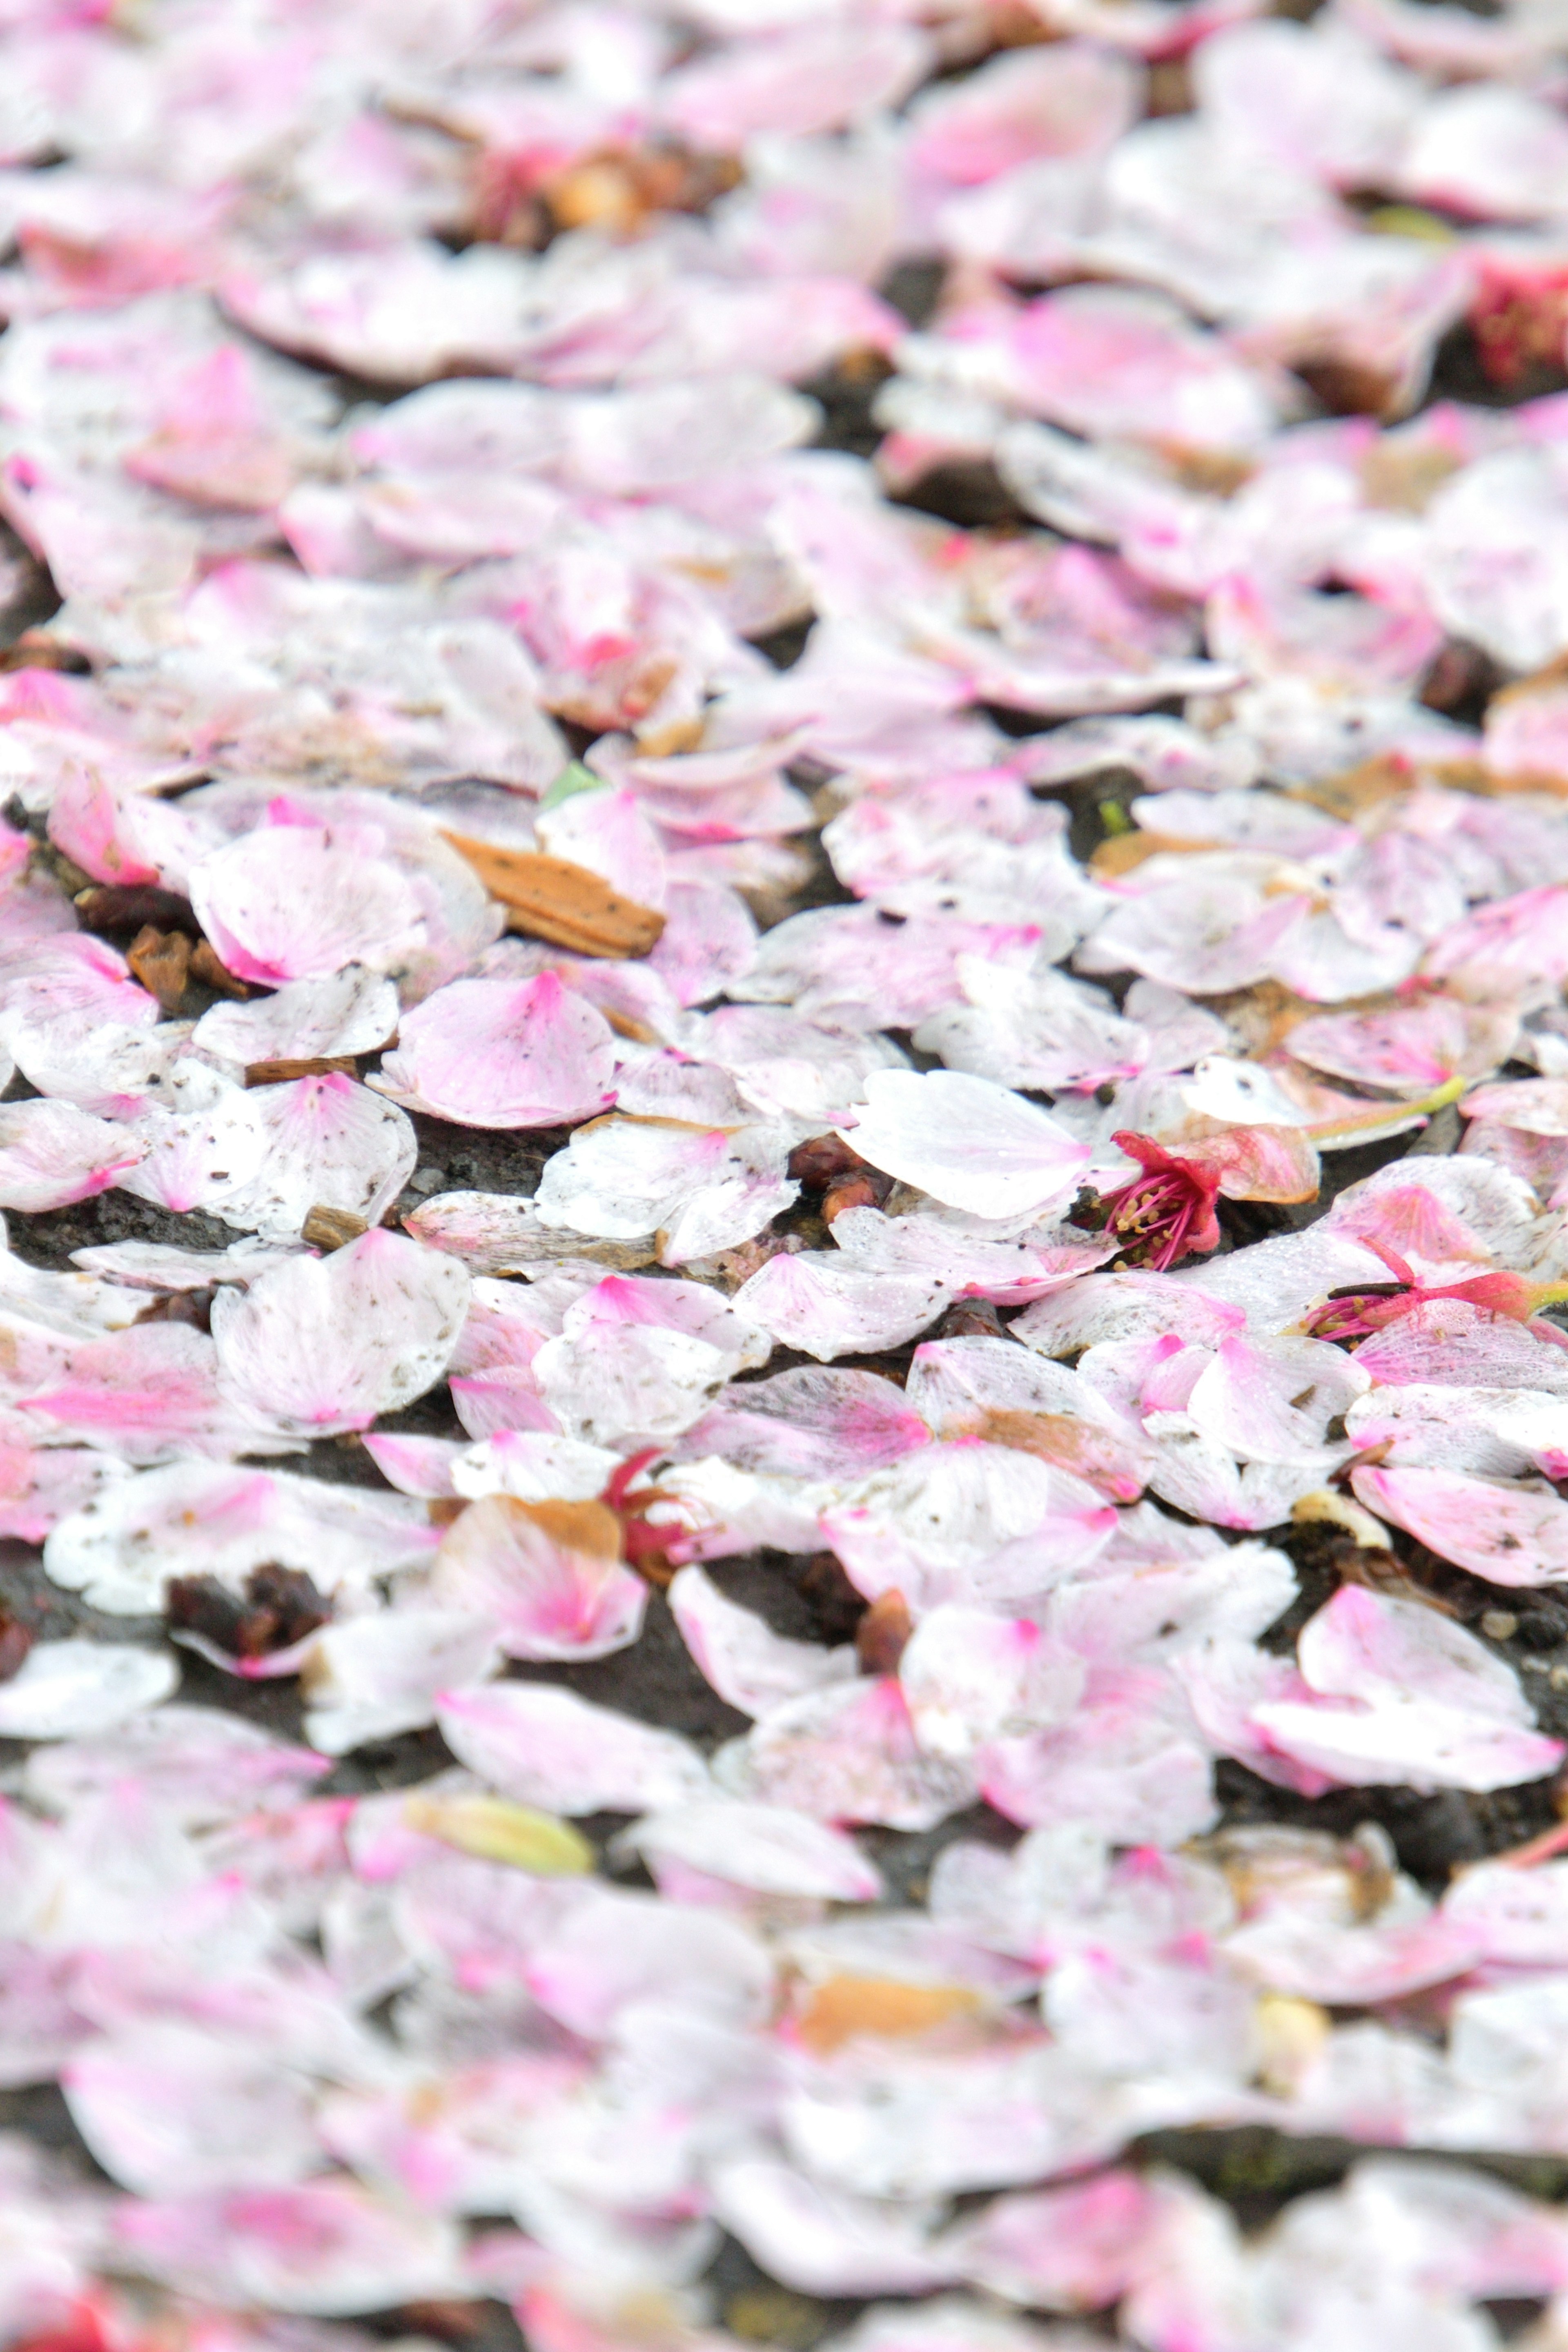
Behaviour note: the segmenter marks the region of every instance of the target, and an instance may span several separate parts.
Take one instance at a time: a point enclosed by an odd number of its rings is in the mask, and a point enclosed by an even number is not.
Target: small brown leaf
[[[1185,856],[1209,852],[1221,845],[1210,838],[1166,835],[1154,830],[1137,830],[1113,835],[1100,844],[1089,859],[1089,869],[1098,880],[1112,880],[1127,874],[1155,856]]]
[[[821,1205],[821,1214],[825,1223],[831,1225],[837,1216],[847,1209],[862,1207],[879,1208],[888,1191],[887,1180],[868,1171],[848,1174],[836,1181],[825,1192]]]
[[[182,930],[161,931],[150,923],[139,931],[127,952],[127,961],[135,977],[156,999],[163,1012],[173,1013],[184,995],[192,958],[192,942]]]
[[[139,931],[149,926],[160,930],[181,929],[195,937],[194,919],[188,899],[153,885],[114,885],[90,884],[75,895],[74,903],[84,929],[95,931]]]
[[[171,1579],[166,1603],[170,1624],[174,1631],[196,1634],[233,1657],[256,1658],[289,1646],[331,1620],[331,1606],[305,1572],[267,1562],[250,1572],[239,1595],[209,1574]]]
[[[318,1203],[310,1209],[302,1223],[301,1235],[306,1242],[329,1254],[353,1241],[369,1230],[366,1222],[355,1213]]]
[[[894,1674],[913,1630],[910,1609],[901,1592],[893,1587],[878,1596],[861,1619],[855,1633],[855,1645],[862,1671],[870,1675],[883,1676]]]
[[[30,1652],[34,1639],[33,1632],[18,1619],[0,1610],[0,1683],[9,1680],[18,1673]]]
[[[658,941],[665,927],[664,914],[625,898],[587,867],[542,853],[512,850],[448,831],[443,836],[465,858],[490,895],[508,907],[510,928],[578,954],[616,959],[646,956]]]
[[[975,2015],[982,2008],[981,1997],[968,1987],[953,1984],[921,1985],[893,1979],[839,1975],[816,1986],[796,2021],[800,2039],[814,2054],[826,2055],[859,2036],[902,2038],[921,2035],[953,2018]]]
[[[305,1077],[336,1073],[353,1076],[357,1075],[355,1060],[351,1056],[282,1058],[260,1061],[247,1066],[245,1080],[247,1088],[289,1082]]]
[[[507,1496],[508,1507],[517,1516],[530,1520],[552,1540],[565,1548],[598,1559],[618,1562],[623,1553],[622,1526],[616,1513],[599,1499],[571,1501],[552,1499],[531,1504]]]
[[[250,991],[247,985],[227,971],[208,940],[203,939],[197,942],[190,960],[191,975],[221,995],[243,1001],[248,998]]]

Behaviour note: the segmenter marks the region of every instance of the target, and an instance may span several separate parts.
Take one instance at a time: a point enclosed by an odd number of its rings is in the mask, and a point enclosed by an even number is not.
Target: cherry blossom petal
[[[645,1726],[547,1685],[511,1682],[487,1690],[448,1695],[437,1706],[437,1721],[453,1753],[508,1795],[549,1811],[575,1814],[608,1810],[641,1811],[701,1796],[708,1788],[707,1769],[694,1749],[674,1734]]]
[[[108,1731],[170,1696],[178,1682],[178,1670],[168,1652],[72,1637],[34,1643],[16,1675],[0,1686],[0,1735],[13,1738],[70,1739]]]
[[[323,2152],[313,2127],[306,2082],[275,2066],[268,2053],[245,2052],[205,2034],[166,2024],[101,2042],[79,2056],[66,2071],[63,2086],[72,2117],[96,2158],[122,2185],[148,2197],[201,2194],[226,2189],[283,2187],[322,2167]]]
[[[566,1124],[595,1116],[611,1102],[614,1062],[610,1029],[597,1012],[548,971],[525,983],[459,979],[438,990],[402,1020],[397,1049],[384,1057],[374,1084],[396,1102],[464,1125],[510,1128]]]
[[[1568,1577],[1568,1508],[1549,1487],[1510,1487],[1447,1468],[1426,1466],[1385,1467],[1361,1465],[1351,1475],[1357,1499],[1444,1557],[1492,1582],[1515,1587],[1549,1583]]]
[[[195,1462],[178,1462],[127,1478],[58,1525],[46,1545],[45,1568],[56,1584],[84,1594],[91,1606],[124,1615],[153,1612],[163,1607],[168,1580],[181,1575],[215,1575],[238,1593],[251,1570],[273,1563],[309,1576],[321,1592],[364,1591],[377,1576],[426,1563],[440,1539],[417,1506],[399,1498],[360,1492],[288,1474]]]
[[[358,963],[378,971],[394,971],[426,938],[426,925],[411,886],[389,862],[375,856],[377,843],[363,828],[346,827],[337,837],[326,830],[289,823],[266,825],[195,861],[189,885],[197,916],[226,965],[240,978],[266,984],[331,978],[348,964]]]
[[[973,1215],[996,1218],[1047,1212],[1069,1201],[1089,1156],[1046,1114],[986,1080],[954,1072],[927,1073],[879,1072],[867,1079],[867,1108],[845,1134],[862,1159]]]
[[[561,1515],[559,1534],[552,1529],[550,1512],[503,1495],[472,1503],[447,1532],[429,1581],[431,1598],[444,1607],[469,1612],[490,1622],[506,1654],[529,1661],[585,1659],[605,1655],[636,1641],[641,1630],[648,1587],[620,1563],[615,1550],[594,1549],[585,1540],[574,1541],[570,1516]]]
[[[699,1565],[682,1567],[668,1587],[669,1606],[684,1642],[709,1685],[728,1706],[756,1718],[809,1693],[855,1677],[858,1667],[852,1646],[829,1649],[775,1634],[759,1615],[728,1600]]]
[[[67,1101],[53,1101],[46,1097],[0,1107],[0,1207],[35,1213],[65,1206],[106,1191],[143,1158],[147,1144],[133,1131],[97,1118]]]
[[[306,1732],[311,1745],[326,1754],[342,1754],[362,1744],[432,1723],[442,1697],[493,1675],[500,1664],[500,1649],[490,1621],[472,1612],[451,1608],[411,1606],[361,1616],[325,1629],[311,1639],[300,1675],[307,1696]]]
[[[260,1276],[243,1296],[226,1288],[215,1299],[212,1313],[218,1374],[225,1394],[260,1423],[310,1435],[368,1426],[379,1412],[395,1410],[437,1381],[450,1358],[468,1303],[468,1277],[457,1262],[395,1234],[372,1231],[325,1259],[297,1258]],[[356,1332],[357,1343],[345,1356],[342,1335]]]
[[[323,1058],[374,1053],[388,1043],[398,1028],[397,992],[390,979],[352,962],[331,975],[288,982],[272,994],[246,1003],[218,1003],[203,1014],[193,1034],[194,1044],[209,1054],[247,1066],[270,1060]]]
[[[847,1835],[784,1807],[700,1801],[647,1814],[618,1841],[624,1850],[639,1854],[656,1874],[676,1866],[731,1885],[766,1895],[794,1895],[838,1902],[875,1902],[882,1893],[881,1877]]]
[[[417,1160],[417,1141],[406,1116],[339,1072],[255,1089],[247,1096],[264,1139],[264,1156],[247,1181],[221,1199],[225,1223],[252,1228],[270,1239],[296,1238],[312,1207],[332,1208],[377,1225],[401,1192]]]

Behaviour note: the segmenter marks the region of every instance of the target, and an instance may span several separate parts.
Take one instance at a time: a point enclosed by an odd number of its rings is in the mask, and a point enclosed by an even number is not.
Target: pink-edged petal
[[[454,2294],[461,2287],[460,2241],[453,2222],[376,2194],[352,2179],[333,2179],[292,2187],[144,2200],[126,2200],[114,2214],[115,2257],[123,2267],[218,2304],[327,2317],[378,2310],[388,2294],[400,2300]]]
[[[870,1372],[800,1367],[766,1379],[731,1385],[679,1443],[675,1458],[694,1460],[716,1453],[738,1468],[805,1479],[860,1476],[930,1442],[931,1428],[894,1383]]]
[[[1366,1390],[1371,1375],[1336,1347],[1310,1339],[1278,1339],[1263,1347],[1232,1338],[1224,1341],[1186,1397],[1185,1411],[1202,1435],[1228,1448],[1241,1461],[1325,1470],[1345,1456],[1344,1442],[1330,1438],[1329,1430]]]
[[[511,1681],[488,1689],[448,1695],[438,1706],[437,1720],[452,1753],[505,1794],[548,1811],[581,1815],[605,1810],[640,1811],[706,1794],[710,1781],[703,1760],[684,1739],[578,1698],[567,1690]]]
[[[982,1793],[1007,1817],[1024,1825],[1077,1822],[1111,1843],[1174,1845],[1211,1826],[1216,1815],[1208,1751],[1195,1738],[1173,1685],[1157,1670],[1096,1671],[1078,1711],[1061,1727],[994,1739],[978,1752],[975,1761]]]
[[[773,2156],[750,2155],[728,2158],[713,2169],[711,2185],[717,2216],[766,2272],[799,2293],[820,2295],[928,2293],[953,2277],[953,2263],[931,2245],[920,2214],[831,2189]]]
[[[367,1426],[381,1412],[397,1410],[434,1384],[445,1370],[458,1339],[468,1300],[468,1276],[455,1260],[384,1230],[373,1230],[324,1259],[297,1258],[263,1275],[243,1296],[226,1288],[213,1301],[212,1320],[220,1382],[226,1398],[258,1423],[289,1433],[320,1434]]]
[[[68,1102],[44,1097],[0,1106],[0,1208],[36,1213],[60,1208],[106,1191],[142,1160],[148,1146],[135,1131],[96,1117]]]
[[[1357,1498],[1377,1515],[1407,1531],[1441,1557],[1498,1585],[1527,1587],[1568,1580],[1568,1507],[1551,1488],[1510,1486],[1449,1469],[1426,1466],[1389,1467],[1363,1465],[1351,1474]]]
[[[1218,1181],[1219,1193],[1225,1198],[1291,1203],[1315,1199],[1319,1190],[1321,1172],[1317,1151],[1300,1129],[1288,1126],[1232,1126],[1213,1136],[1184,1134],[1170,1142],[1172,1150]]]
[[[1304,1629],[1298,1644],[1300,1670],[1314,1696],[1311,1701],[1267,1700],[1254,1708],[1254,1718],[1270,1744],[1335,1780],[1354,1785],[1386,1781],[1484,1790],[1544,1777],[1562,1760],[1563,1745],[1532,1730],[1531,1709],[1510,1669],[1460,1627],[1421,1604],[1387,1598],[1345,1585]]]
[[[1421,1384],[1489,1389],[1533,1389],[1551,1394],[1568,1395],[1568,1352],[1528,1326],[1461,1299],[1424,1301],[1361,1344],[1355,1360],[1378,1386]]]
[[[875,1352],[902,1344],[926,1328],[952,1296],[942,1281],[922,1273],[900,1275],[869,1271],[849,1264],[838,1251],[774,1255],[736,1293],[736,1305],[782,1345],[796,1349],[825,1362],[843,1355]]]
[[[329,976],[287,982],[274,993],[244,1003],[218,1003],[197,1022],[193,1043],[209,1055],[245,1066],[274,1059],[328,1057],[373,1053],[386,1045],[398,1029],[398,992],[390,979],[354,963]]]
[[[1043,1110],[988,1080],[950,1071],[925,1073],[875,1071],[866,1082],[867,1106],[843,1137],[869,1163],[967,1213],[990,1219],[1044,1213],[1069,1202],[1089,1163],[1089,1153]]]
[[[216,2036],[174,2024],[149,2024],[101,2042],[72,2061],[62,2078],[67,2105],[90,2151],[114,2179],[142,2197],[195,2194],[227,2189],[281,2187],[325,2167],[325,2154],[313,2126],[308,2080],[278,2065],[270,2053],[242,2049]]]
[[[795,1811],[765,1805],[702,1800],[650,1813],[620,1838],[620,1846],[643,1857],[663,1887],[665,1873],[679,1869],[748,1892],[838,1902],[875,1902],[884,1890],[880,1875],[847,1836]]]
[[[1421,1003],[1376,1013],[1313,1015],[1289,1031],[1286,1045],[1293,1057],[1332,1076],[1415,1097],[1444,1085],[1452,1075],[1481,1076],[1507,1059],[1517,1034],[1517,1013],[1510,1005],[1472,1005],[1447,995],[1436,995]]]
[[[654,1998],[688,2006],[719,2027],[759,2026],[767,2015],[773,1994],[773,1967],[764,1945],[741,1924],[702,1908],[658,1900],[644,1894],[593,1886],[591,1881],[578,1899],[531,1952],[525,1973],[528,1989],[542,2008],[574,2032],[600,2041],[613,2032],[618,2012],[629,2003]]]
[[[128,1466],[110,1454],[79,1447],[40,1448],[0,1439],[0,1535],[39,1544],[56,1526],[103,1495],[104,1490],[129,1475]]]
[[[895,1586],[918,1613],[946,1599],[1000,1607],[1046,1591],[1068,1570],[1091,1561],[1105,1546],[1115,1526],[1115,1514],[1089,1484],[1016,1449],[969,1438],[930,1445],[860,1482],[822,1513],[821,1528],[854,1582],[870,1599]]]
[[[157,1463],[194,1454],[226,1461],[241,1454],[297,1451],[294,1440],[269,1430],[217,1387],[217,1349],[209,1335],[178,1323],[142,1324],[72,1349],[66,1361],[38,1367],[18,1399],[18,1408],[46,1444],[73,1443],[101,1446],[131,1462]]]
[[[323,1629],[311,1639],[300,1675],[307,1698],[306,1734],[312,1746],[325,1754],[344,1754],[358,1745],[430,1725],[442,1697],[482,1683],[500,1669],[502,1653],[489,1619],[471,1612],[439,1606],[412,1606],[368,1613]]]
[[[452,1481],[453,1464],[468,1451],[459,1440],[374,1432],[365,1433],[361,1442],[385,1479],[403,1495],[433,1500],[451,1497],[457,1491]]]
[[[343,1074],[335,1072],[252,1090],[244,1097],[258,1123],[263,1143],[263,1156],[247,1180],[220,1201],[224,1222],[279,1240],[297,1238],[312,1207],[326,1207],[358,1216],[369,1226],[379,1223],[414,1171],[418,1154],[416,1137],[407,1116]]]
[[[505,1654],[530,1661],[587,1659],[604,1656],[637,1640],[649,1591],[643,1580],[614,1559],[552,1535],[528,1505],[498,1495],[474,1503],[461,1514],[445,1538],[429,1582],[430,1597],[444,1607],[469,1612],[491,1623]]]
[[[323,1594],[368,1590],[376,1577],[427,1564],[440,1538],[416,1502],[258,1468],[183,1460],[130,1477],[56,1528],[45,1549],[46,1571],[61,1588],[84,1593],[91,1606],[124,1615],[161,1611],[169,1580],[177,1576],[216,1576],[238,1593],[250,1571],[272,1563],[308,1575]]]
[[[928,1829],[974,1801],[974,1777],[963,1762],[921,1753],[900,1686],[895,1678],[877,1681],[854,1680],[826,1687],[772,1709],[747,1737],[721,1753],[721,1776],[724,1786],[749,1800],[786,1806],[828,1822],[869,1822],[908,1831]]]
[[[386,1055],[373,1084],[404,1106],[465,1125],[500,1129],[566,1124],[594,1117],[613,1100],[614,1052],[611,1031],[601,1014],[550,971],[526,982],[459,979],[437,990],[403,1019],[397,1050]]]
[[[1057,1726],[1069,1717],[1084,1687],[1086,1670],[1082,1658],[1060,1647],[1031,1620],[1006,1618],[984,1610],[941,1604],[923,1619],[902,1653],[898,1672],[918,1741],[928,1754],[963,1759],[988,1740]]]
[[[122,1188],[160,1207],[179,1212],[216,1209],[240,1196],[261,1169],[268,1142],[263,1116],[254,1095],[227,1087],[207,1107],[184,1111],[155,1107],[143,1109],[126,1131],[142,1145],[142,1157],[122,1181]]]
[[[550,1232],[626,1240],[658,1234],[662,1262],[672,1265],[732,1247],[758,1234],[798,1198],[799,1185],[786,1175],[786,1161],[795,1130],[769,1121],[720,1128],[612,1117],[581,1129],[546,1165],[535,1199],[538,1222]]]
[[[1214,1347],[1246,1327],[1246,1307],[1209,1295],[1198,1278],[1159,1275],[1140,1269],[1114,1274],[1091,1273],[1031,1305],[1010,1327],[1014,1335],[1047,1356],[1066,1356],[1098,1344],[1160,1333],[1177,1333],[1195,1343]]]
[[[727,1705],[755,1719],[810,1692],[854,1678],[858,1668],[852,1647],[827,1648],[778,1635],[759,1616],[728,1599],[699,1566],[682,1567],[668,1587],[668,1602],[680,1634],[708,1684]]]
[[[381,845],[373,828],[347,825],[335,833],[304,824],[264,824],[192,865],[189,887],[198,919],[226,967],[239,978],[274,987],[285,982],[330,978],[351,963],[384,972],[395,971],[426,943],[426,923],[411,885],[392,863],[375,854]]]

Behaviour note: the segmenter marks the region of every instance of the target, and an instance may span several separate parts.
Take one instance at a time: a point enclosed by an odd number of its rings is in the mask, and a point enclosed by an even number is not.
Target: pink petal
[[[142,1159],[147,1146],[138,1135],[65,1102],[40,1098],[0,1106],[0,1207],[36,1213],[63,1207],[105,1191]]]
[[[552,1538],[523,1506],[506,1496],[492,1496],[471,1504],[447,1532],[430,1580],[430,1596],[441,1605],[478,1615],[492,1623],[505,1654],[530,1661],[584,1659],[604,1656],[637,1640],[649,1590],[644,1580],[619,1564]]]
[[[812,1692],[855,1677],[858,1668],[852,1647],[830,1649],[775,1634],[762,1617],[729,1600],[699,1566],[682,1567],[668,1587],[668,1603],[682,1638],[708,1684],[728,1706],[755,1718]]]
[[[437,1719],[451,1751],[501,1790],[521,1802],[560,1812],[640,1811],[704,1794],[708,1786],[707,1769],[698,1753],[674,1733],[656,1729],[547,1685],[510,1682],[488,1689],[448,1695],[438,1706]]]
[[[380,1412],[396,1410],[440,1380],[456,1344],[468,1302],[469,1278],[456,1261],[384,1230],[374,1230],[323,1259],[299,1257],[264,1275],[242,1296],[226,1288],[214,1300],[212,1322],[222,1393],[258,1423],[290,1433],[317,1434],[367,1426]]]
[[[1509,1486],[1445,1468],[1359,1466],[1351,1475],[1357,1498],[1380,1516],[1409,1532],[1443,1558],[1502,1586],[1530,1586],[1568,1580],[1568,1507],[1551,1489]]]
[[[391,972],[425,941],[425,924],[411,886],[394,866],[374,854],[379,845],[370,829],[348,825],[338,834],[294,824],[263,824],[193,864],[189,887],[198,919],[226,966],[242,979],[273,986],[285,982],[329,978],[352,962]]]
[[[397,1049],[384,1058],[374,1084],[396,1101],[464,1125],[505,1129],[566,1124],[592,1117],[611,1103],[614,1061],[611,1032],[601,1015],[550,972],[524,983],[458,980],[438,990],[403,1019]]]
[[[863,1159],[951,1205],[978,1216],[998,1218],[1047,1212],[1070,1200],[1090,1155],[1047,1114],[990,1081],[952,1072],[917,1073],[874,1072],[866,1083],[867,1105],[851,1129],[840,1130]]]

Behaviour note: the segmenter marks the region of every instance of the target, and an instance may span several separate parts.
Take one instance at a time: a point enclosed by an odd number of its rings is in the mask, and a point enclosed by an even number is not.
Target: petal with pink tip
[[[584,1660],[605,1656],[637,1640],[649,1591],[645,1581],[615,1559],[552,1533],[543,1516],[509,1496],[493,1496],[470,1504],[447,1532],[429,1580],[430,1598],[444,1607],[468,1612],[492,1624],[505,1654],[528,1661]]]
[[[273,987],[286,982],[330,978],[352,963],[382,972],[395,971],[426,940],[426,924],[414,890],[396,866],[377,854],[383,840],[376,828],[351,824],[333,829],[286,823],[263,824],[195,860],[189,875],[193,906],[221,961],[240,979]]]
[[[1048,1114],[992,1081],[958,1072],[875,1071],[866,1081],[866,1105],[852,1128],[839,1130],[854,1150],[876,1167],[970,1214],[993,1219],[1043,1213],[1070,1201],[1089,1161],[1089,1147],[1079,1143]]]
[[[569,1814],[587,1814],[605,1810],[639,1812],[708,1793],[710,1777],[701,1758],[684,1739],[543,1684],[509,1682],[485,1689],[447,1695],[438,1704],[437,1719],[451,1752],[501,1791],[522,1803]]]
[[[1415,1537],[1440,1557],[1503,1587],[1531,1586],[1568,1580],[1568,1507],[1550,1487],[1509,1486],[1445,1468],[1424,1466],[1386,1467],[1363,1465],[1351,1474],[1355,1495],[1367,1507]]]
[[[468,1298],[469,1278],[458,1262],[399,1235],[376,1228],[325,1258],[294,1258],[263,1275],[245,1294],[225,1288],[214,1301],[211,1318],[222,1394],[259,1423],[288,1433],[314,1435],[368,1426],[380,1412],[398,1410],[439,1380],[456,1346]]]
[[[816,1690],[856,1677],[858,1667],[853,1647],[830,1648],[778,1635],[761,1616],[728,1599],[698,1565],[683,1567],[668,1587],[668,1602],[680,1634],[708,1684],[727,1705],[756,1719]]]
[[[0,1106],[0,1208],[36,1213],[61,1208],[105,1191],[142,1160],[147,1148],[142,1139],[126,1127],[99,1118],[71,1103],[42,1097]]]
[[[399,1103],[463,1125],[504,1129],[567,1124],[594,1117],[612,1101],[615,1060],[611,1030],[597,1011],[549,971],[526,982],[458,979],[436,991],[403,1019],[397,1049],[385,1056],[371,1084]]]

